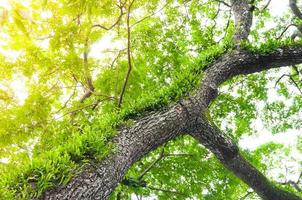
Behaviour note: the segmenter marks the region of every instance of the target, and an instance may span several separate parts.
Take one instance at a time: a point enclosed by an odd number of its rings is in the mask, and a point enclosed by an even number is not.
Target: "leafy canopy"
[[[199,86],[205,69],[222,54],[233,50],[232,36],[234,29],[229,7],[217,1],[197,0],[136,1],[89,0],[32,0],[22,1],[14,0],[0,5],[0,111],[0,199],[26,199],[38,196],[48,189],[59,184],[65,184],[76,170],[92,159],[100,160],[115,148],[110,140],[121,126],[131,126],[134,120],[149,111],[155,110],[177,101]],[[132,167],[125,179],[112,197],[132,198],[134,194],[144,196],[155,196],[159,199],[195,197],[199,199],[238,199],[238,196],[244,196],[248,188],[219,164],[215,157],[189,137],[181,137],[160,148]],[[278,79],[278,71],[233,78],[222,86],[220,95],[211,106],[211,114],[216,124],[228,133],[236,141],[258,133],[253,129],[256,120],[263,119],[263,125],[276,134],[301,127],[300,109],[302,102],[301,96],[297,91],[285,78],[278,82],[274,101],[269,99],[270,85]],[[256,20],[252,29],[250,41],[241,43],[249,51],[265,54],[273,51],[281,45],[295,43],[285,38],[286,34],[279,38],[283,27],[290,23],[288,15],[277,17],[272,16],[269,9],[263,11],[255,9]],[[269,175],[274,167],[280,168],[282,164],[275,156],[286,158],[293,151],[302,151],[301,137],[294,148],[269,142],[259,146],[254,150],[247,150],[246,155],[251,162],[265,173]],[[155,159],[160,160],[148,173],[142,174]],[[285,173],[280,170],[276,173],[281,183],[285,177]],[[274,27],[268,30],[265,26],[267,21],[275,21]],[[264,2],[254,1],[255,6],[260,8]],[[129,56],[132,66],[128,80]],[[293,79],[299,81],[299,73],[293,75]],[[284,72],[295,74],[295,69]],[[124,99],[119,106],[121,95]],[[289,190],[293,190],[290,186],[284,185]],[[253,193],[250,198],[258,198]]]

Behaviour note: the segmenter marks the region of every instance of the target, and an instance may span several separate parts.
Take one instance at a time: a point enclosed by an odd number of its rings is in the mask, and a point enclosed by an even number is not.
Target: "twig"
[[[291,81],[293,82],[296,87],[299,91],[302,96],[302,91],[296,82],[293,78],[292,76],[289,76]]]
[[[113,67],[115,63],[118,59],[124,50],[125,50],[127,49],[123,49],[119,50],[117,55],[113,60],[110,65],[111,69]]]
[[[150,186],[145,186],[148,188],[152,190],[160,191],[163,192],[172,193],[178,195],[184,196],[188,196],[189,195],[179,192],[170,190],[159,188],[154,187]]]
[[[223,4],[228,7],[230,7],[232,6],[224,1],[220,0],[215,0],[218,2]]]
[[[131,54],[131,40],[130,19],[130,14],[131,8],[135,0],[132,0],[129,6],[127,14],[127,33],[128,37],[127,38],[127,51],[128,65],[128,69],[124,82],[120,95],[119,99],[118,106],[120,109],[123,99],[123,98],[126,88],[130,75],[132,69]]]
[[[163,10],[170,2],[167,2],[165,5],[158,10],[146,16],[132,24],[130,27],[131,28],[138,24],[139,23],[155,15]]]
[[[138,178],[138,180],[141,180],[147,172],[148,172],[161,160],[164,156],[164,150],[163,148],[158,158],[149,165],[141,174]]]
[[[279,82],[280,82],[283,77],[289,77],[289,79],[293,82],[295,86],[299,91],[302,95],[302,91],[297,83],[293,78],[293,76],[299,75],[297,74],[299,73],[295,74],[291,74],[293,75],[285,74],[284,74],[280,77],[278,79],[275,84],[275,88]]]
[[[223,37],[219,39],[218,43],[223,39],[226,37],[227,33],[227,31],[230,25],[231,17],[232,16],[231,13],[233,11],[229,10],[229,14],[227,23],[225,29],[224,27],[225,32]]]
[[[283,77],[288,76],[290,76],[288,74],[285,74],[281,75],[278,79],[275,84],[275,88],[276,88],[278,84],[281,80]]]
[[[68,101],[65,101],[64,105],[58,110],[54,113],[57,114],[62,110],[65,108],[66,108],[67,105],[72,98],[75,94],[76,90],[76,86],[74,86],[73,92],[67,100]]]
[[[282,185],[292,185],[298,192],[302,192],[302,190],[299,186],[300,180],[302,176],[302,172],[301,172],[296,182],[292,181],[291,180],[280,183]]]
[[[281,38],[288,29],[292,26],[297,26],[294,24],[289,24],[283,31],[279,36],[277,39],[277,40],[281,39]]]
[[[154,167],[157,163],[165,158],[170,157],[177,156],[175,157],[180,156],[180,157],[185,156],[194,156],[191,154],[184,154],[186,153],[182,154],[164,154],[164,150],[163,148],[160,154],[157,159],[152,162],[141,174],[138,178],[138,180],[140,180]]]
[[[216,26],[217,24],[216,19],[219,14],[221,10],[220,7],[221,3],[219,2],[217,10],[215,14],[212,19],[214,22],[213,27],[212,25],[211,30],[213,30]]]
[[[96,106],[96,104],[97,104],[101,101],[99,100],[91,104],[86,105],[76,109],[70,111],[66,113],[65,113],[57,118],[54,119],[57,120],[67,115],[71,114],[75,114],[77,112],[89,107],[93,107],[92,108]]]
[[[260,12],[262,12],[267,9],[271,2],[271,0],[268,0],[267,4],[262,8]]]
[[[240,198],[240,200],[244,200],[245,199],[254,192],[248,191],[250,192],[247,192],[244,196]]]
[[[83,65],[85,76],[86,81],[88,88],[86,88],[86,92],[84,94],[80,99],[79,101],[82,103],[83,102],[92,95],[95,89],[92,83],[92,81],[90,73],[88,67],[88,38],[87,36],[85,43],[85,49],[83,55]]]
[[[119,2],[120,4],[118,6],[120,10],[120,14],[114,23],[109,27],[105,27],[104,25],[96,24],[92,26],[92,28],[99,27],[97,28],[101,28],[107,31],[111,30],[112,29],[119,23],[122,18],[122,17],[125,13],[123,11],[124,6],[126,2],[126,0],[123,4],[120,0]]]

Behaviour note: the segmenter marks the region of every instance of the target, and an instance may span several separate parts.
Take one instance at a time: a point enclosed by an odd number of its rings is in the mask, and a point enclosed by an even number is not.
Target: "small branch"
[[[182,154],[181,153],[179,154],[164,154],[164,150],[163,148],[160,154],[157,159],[150,164],[142,173],[137,179],[140,180],[147,174],[145,173],[148,173],[157,163],[165,158],[170,157],[175,157],[173,156],[177,157],[180,156],[178,157],[189,156],[194,156],[191,154],[184,154],[186,153]]]
[[[178,195],[185,196],[189,196],[185,194],[180,192],[170,190],[159,188],[154,187],[150,186],[145,186],[148,188],[152,190],[154,190],[168,193],[172,193]]]
[[[224,1],[220,0],[215,0],[218,2],[228,7],[230,7],[232,6]]]
[[[301,172],[296,182],[294,181],[292,181],[290,180],[279,183],[279,184],[284,185],[292,185],[298,192],[302,192],[302,190],[299,186],[300,180],[302,176],[302,172]]]
[[[76,92],[76,87],[75,85],[72,93],[70,96],[61,108],[54,113],[57,114],[62,110],[67,107],[67,105],[69,102],[74,96]]]
[[[126,2],[126,0],[123,4],[120,0],[119,2],[120,4],[118,6],[120,10],[120,14],[114,23],[109,27],[103,26],[105,25],[96,24],[91,27],[93,28],[97,27],[105,30],[108,31],[112,29],[119,23],[122,18],[122,17],[125,13],[123,11],[124,6]]]
[[[240,198],[240,200],[244,200],[254,192],[248,191],[250,192],[247,192],[244,196]]]
[[[164,157],[186,157],[184,156],[188,157],[192,157],[194,155],[192,154],[178,153],[180,154],[165,154]]]
[[[278,84],[281,80],[283,78],[286,76],[290,76],[287,74],[283,74],[283,75],[279,77],[275,84],[275,88],[276,88]]]
[[[283,31],[279,36],[277,39],[277,40],[281,39],[281,38],[288,29],[292,26],[297,26],[294,24],[289,24]]]
[[[44,40],[49,39],[53,37],[54,37],[54,35],[50,35],[48,36],[37,38],[34,39],[38,40]]]
[[[149,165],[141,174],[138,178],[138,180],[141,180],[147,172],[149,172],[163,157],[164,159],[164,150],[163,148],[158,158]]]
[[[262,12],[266,10],[270,4],[271,2],[271,0],[268,0],[267,4],[262,8],[260,12]]]
[[[221,5],[219,2],[217,10],[213,18],[212,19],[214,22],[214,24],[211,28],[212,31],[216,26],[217,24],[216,19],[220,12],[221,11],[220,6]]]
[[[119,50],[117,55],[113,60],[110,65],[110,66],[112,69],[115,63],[121,55],[122,54],[124,50],[125,50],[127,49],[123,49]]]
[[[87,89],[86,87],[86,92],[84,94],[80,99],[79,101],[82,103],[88,98],[92,95],[95,89],[92,83],[92,81],[88,66],[88,37],[85,42],[85,49],[83,55],[83,66],[85,75],[86,83],[88,87]]]
[[[132,69],[131,54],[131,40],[130,19],[130,11],[133,4],[135,0],[133,0],[130,4],[128,9],[127,16],[127,36],[128,34],[127,41],[127,51],[128,65],[128,69],[124,82],[120,95],[119,99],[118,106],[120,109],[123,99],[123,98],[126,88],[130,75]]]
[[[57,120],[67,115],[71,114],[72,116],[73,117],[75,113],[82,110],[86,108],[92,107],[94,110],[95,108],[101,101],[102,100],[96,100],[98,101],[94,102],[91,104],[86,105],[76,109],[70,111],[66,113],[65,113],[57,118],[54,119]]]
[[[132,24],[130,27],[131,28],[143,21],[155,15],[163,10],[170,2],[167,2],[165,5],[158,10],[154,12],[149,15],[146,16]]]
[[[290,79],[294,84],[299,91],[302,96],[302,91],[295,80],[294,80],[292,76],[289,76]]]
[[[227,30],[228,30],[230,23],[232,14],[231,16],[231,12],[233,11],[229,10],[228,20],[225,29],[224,27],[225,32],[223,37],[219,39],[218,43],[223,39],[225,38],[227,34]]]
[[[294,79],[293,76],[295,76],[299,74],[297,73],[295,74],[290,75],[288,74],[284,74],[280,77],[278,79],[275,84],[275,88],[279,82],[280,82],[282,78],[286,77],[290,77],[289,78],[293,83],[297,89],[298,89],[302,96],[302,91],[297,83]]]

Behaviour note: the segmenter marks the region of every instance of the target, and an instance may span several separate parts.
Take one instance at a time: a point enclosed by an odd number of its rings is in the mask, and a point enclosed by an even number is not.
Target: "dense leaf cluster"
[[[127,51],[127,20],[125,12],[121,14],[116,1],[106,0],[102,1],[68,0],[46,1],[33,0],[27,5],[17,1],[8,8],[2,7],[0,39],[1,43],[0,84],[0,157],[9,159],[8,163],[0,165],[0,199],[26,199],[39,196],[48,189],[60,184],[64,184],[72,177],[73,173],[92,159],[99,161],[115,149],[110,141],[121,127],[132,125],[134,120],[152,111],[161,109],[185,97],[199,85],[205,70],[223,54],[235,50],[232,39],[234,21],[230,17],[228,7],[215,1],[164,1],[152,0],[147,2],[138,0],[134,2],[130,15],[131,33],[131,49]],[[215,157],[190,138],[183,137],[169,143],[134,165],[112,197],[130,198],[134,195],[155,196],[159,199],[182,199],[192,197],[200,199],[238,199],[238,195],[244,196],[248,188],[219,164]],[[289,106],[283,101],[272,101],[265,105],[263,117],[259,114],[257,104],[268,100],[268,86],[272,78],[265,74],[256,74],[246,78],[238,77],[227,82],[221,89],[221,94],[211,106],[211,114],[216,124],[222,128],[236,141],[255,133],[251,128],[257,117],[263,118],[266,126],[277,133],[302,126],[299,117],[302,100],[298,93],[289,94],[292,87],[281,81],[277,92],[287,100],[292,96],[293,101]],[[242,46],[249,52],[265,54],[278,50],[283,45],[294,45],[301,42],[286,39],[282,40],[274,38],[280,33],[279,27],[261,32],[265,20],[273,18],[268,11],[257,13],[258,20],[252,31],[252,42],[243,42]],[[286,158],[287,147],[268,142],[252,152],[247,153],[251,162],[266,172],[273,166],[280,166],[280,162],[265,163],[263,158],[270,159],[275,153]],[[118,101],[129,65],[127,56],[130,52],[133,66],[126,88],[122,105],[118,108]],[[162,153],[163,157],[147,174],[141,175]],[[90,97],[79,101],[85,92],[91,90],[88,79],[92,82],[94,88]],[[26,92],[24,100],[17,87]],[[103,27],[110,27],[116,22],[115,26],[106,31]],[[132,1],[124,1],[126,8]],[[278,25],[286,24],[286,17]],[[297,149],[301,151],[301,138]],[[258,198],[253,193],[249,198]],[[299,74],[292,77],[298,80]],[[269,38],[262,42],[263,37]],[[89,55],[86,61],[84,55]]]

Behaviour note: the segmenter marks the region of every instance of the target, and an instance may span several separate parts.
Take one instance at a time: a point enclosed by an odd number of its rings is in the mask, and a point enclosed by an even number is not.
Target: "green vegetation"
[[[125,12],[130,12],[131,38],[131,52],[127,52],[128,35],[127,14],[121,15],[116,1],[107,0],[75,1],[62,0],[50,1],[30,0],[28,1],[14,1],[7,7],[0,4],[0,144],[0,158],[6,158],[10,161],[5,164],[0,163],[0,199],[28,199],[39,196],[48,189],[60,184],[66,184],[73,174],[92,159],[96,162],[100,161],[115,148],[111,141],[121,126],[131,127],[134,120],[151,111],[161,109],[176,102],[187,95],[200,85],[205,69],[223,54],[234,50],[232,39],[233,31],[233,20],[229,21],[227,26],[216,26],[218,18],[227,23],[229,12],[217,12],[218,3],[214,1],[168,1],[163,2],[156,0],[146,1],[136,0],[129,11],[130,1],[125,1]],[[239,194],[243,196],[248,187],[221,166],[216,158],[190,138],[184,137],[171,142],[152,153],[132,167],[126,177],[136,183],[140,174],[164,150],[168,154],[179,152],[190,156],[168,156],[160,162],[156,168],[143,177],[144,186],[133,184],[129,186],[121,184],[112,196],[121,195],[129,199],[134,194],[146,196],[155,195],[160,199],[166,199],[172,196],[177,199],[192,196],[202,199],[238,199]],[[232,88],[241,79],[244,86],[234,90],[236,94],[224,93],[217,98],[211,108],[211,115],[217,125],[222,127],[236,141],[254,133],[251,129],[251,125],[256,118],[265,118],[265,125],[276,133],[290,129],[293,121],[297,129],[302,124],[299,118],[299,109],[302,104],[301,95],[292,94],[293,104],[286,107],[282,102],[270,102],[265,109],[270,111],[261,116],[256,113],[256,104],[260,101],[267,101],[267,87],[270,77],[264,74],[251,75],[245,80],[241,77],[237,77],[227,82],[223,87]],[[302,42],[285,39],[273,39],[281,31],[276,27],[268,39],[260,44],[261,33],[253,32],[256,44],[243,41],[242,45],[247,51],[264,54],[270,53],[285,45],[296,45]],[[268,143],[245,155],[265,173],[278,162],[268,164],[262,159],[280,152],[280,157],[293,149],[278,144]],[[118,103],[129,65],[129,54],[133,67],[120,108]],[[151,189],[150,184],[155,187],[174,188],[182,194],[173,194]],[[279,124],[282,118],[276,119],[275,115],[280,113],[285,106],[288,111],[286,124]],[[287,93],[291,86],[283,84],[279,91],[279,95],[290,98]],[[264,20],[273,16],[266,12],[264,17],[259,13],[259,25]],[[89,97],[80,100],[87,91],[91,93]],[[223,127],[223,122],[228,122],[233,126]],[[302,151],[301,145],[297,145],[297,150]],[[299,75],[295,75],[294,79],[299,79]],[[207,24],[200,18],[208,20]],[[93,85],[93,90],[90,85],[90,80]],[[288,190],[294,190],[285,185]]]

